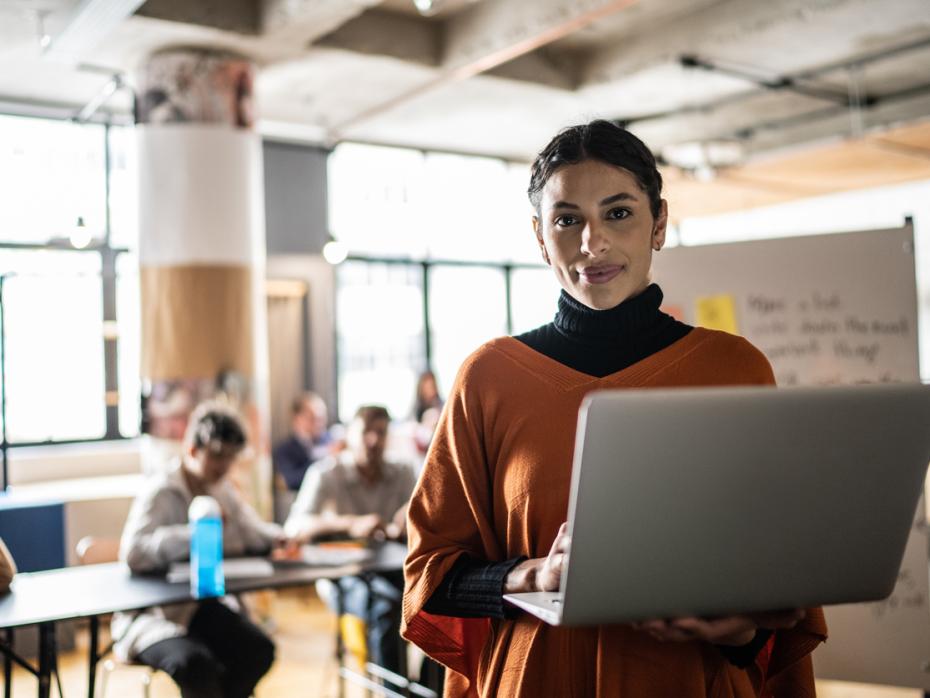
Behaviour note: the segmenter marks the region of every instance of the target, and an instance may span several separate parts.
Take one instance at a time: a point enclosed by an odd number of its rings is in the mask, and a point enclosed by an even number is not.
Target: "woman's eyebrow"
[[[577,210],[581,208],[577,205],[569,202],[563,201],[558,201],[553,204],[552,209],[567,208]]]
[[[630,201],[638,201],[637,197],[629,193],[625,192],[622,192],[617,194],[613,195],[602,200],[599,203],[600,206],[604,206],[619,201],[629,200]]]

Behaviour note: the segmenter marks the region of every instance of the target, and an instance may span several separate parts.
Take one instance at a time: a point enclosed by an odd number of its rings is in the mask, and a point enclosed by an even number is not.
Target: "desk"
[[[122,563],[107,563],[16,575],[10,594],[0,596],[0,628],[10,629],[30,625],[39,625],[38,667],[33,667],[12,653],[11,648],[4,648],[5,697],[9,698],[11,689],[10,679],[13,660],[35,674],[39,682],[38,698],[50,698],[52,673],[56,665],[54,626],[57,621],[87,618],[91,620],[89,660],[88,697],[93,698],[97,664],[101,658],[98,645],[100,615],[192,601],[188,583],[168,583],[162,576],[133,575]],[[331,579],[368,572],[395,570],[402,568],[406,552],[405,546],[395,543],[386,543],[375,547],[373,557],[361,562],[337,567],[312,567],[292,562],[274,563],[275,570],[272,576],[227,580],[226,589],[228,595],[251,591],[309,585],[320,579]]]

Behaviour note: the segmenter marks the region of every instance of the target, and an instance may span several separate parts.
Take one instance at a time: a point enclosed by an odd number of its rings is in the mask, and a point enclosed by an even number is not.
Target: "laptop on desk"
[[[889,596],[894,586],[930,459],[930,386],[887,385],[774,389],[770,387],[606,391],[590,394],[579,411],[568,519],[572,543],[558,592],[510,594],[504,600],[554,625],[588,625],[685,616],[707,616],[875,600]]]

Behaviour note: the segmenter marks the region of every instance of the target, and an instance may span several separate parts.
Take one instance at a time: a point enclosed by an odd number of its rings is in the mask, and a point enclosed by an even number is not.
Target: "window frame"
[[[512,288],[512,275],[515,270],[526,269],[538,270],[548,268],[544,265],[521,262],[504,262],[498,263],[474,260],[462,260],[431,258],[421,259],[394,257],[385,257],[356,254],[351,254],[346,257],[346,262],[390,265],[399,265],[420,267],[423,302],[421,310],[423,317],[423,353],[425,364],[420,370],[427,370],[433,368],[432,327],[430,323],[430,270],[436,267],[466,267],[490,269],[502,272],[504,277],[504,298],[506,313],[506,334],[511,335],[513,331]],[[338,323],[333,324],[333,343],[336,348],[340,347]],[[340,373],[340,358],[338,349],[335,353],[335,374],[337,386]],[[339,402],[341,397],[337,389],[335,414],[339,414]],[[338,295],[339,278],[337,273],[336,278],[336,291]]]
[[[111,246],[111,205],[110,201],[112,154],[111,138],[112,120],[108,119],[101,123],[95,122],[95,126],[102,126],[104,182],[104,216],[103,239],[97,244],[79,249],[64,242],[52,241],[44,243],[33,243],[0,241],[0,249],[39,251],[46,250],[65,251],[77,254],[99,254],[101,259],[100,293],[102,298],[103,324],[101,329],[102,355],[104,362],[104,387],[105,431],[103,437],[80,439],[52,439],[40,441],[9,441],[7,437],[6,354],[0,354],[2,365],[2,380],[0,384],[0,447],[3,457],[3,486],[5,490],[8,482],[7,462],[7,451],[12,448],[61,445],[129,440],[137,437],[123,435],[119,428],[118,334],[106,332],[104,328],[116,326],[117,286],[116,269],[117,259],[120,254],[130,252],[129,248]],[[5,308],[2,308],[4,276],[0,274],[0,343],[5,349]],[[51,121],[61,121],[66,119],[47,116],[13,112],[8,115]]]

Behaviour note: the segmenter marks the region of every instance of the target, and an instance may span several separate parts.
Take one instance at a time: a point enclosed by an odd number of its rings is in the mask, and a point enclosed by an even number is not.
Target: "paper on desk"
[[[242,557],[240,558],[231,558],[223,560],[223,570],[225,579],[248,579],[273,576],[274,568],[270,561],[261,557]],[[190,564],[186,562],[177,562],[171,564],[166,578],[168,582],[173,583],[190,581]]]
[[[343,545],[301,545],[300,561],[308,565],[334,567],[362,562],[369,559],[372,555],[372,551],[368,548]]]

